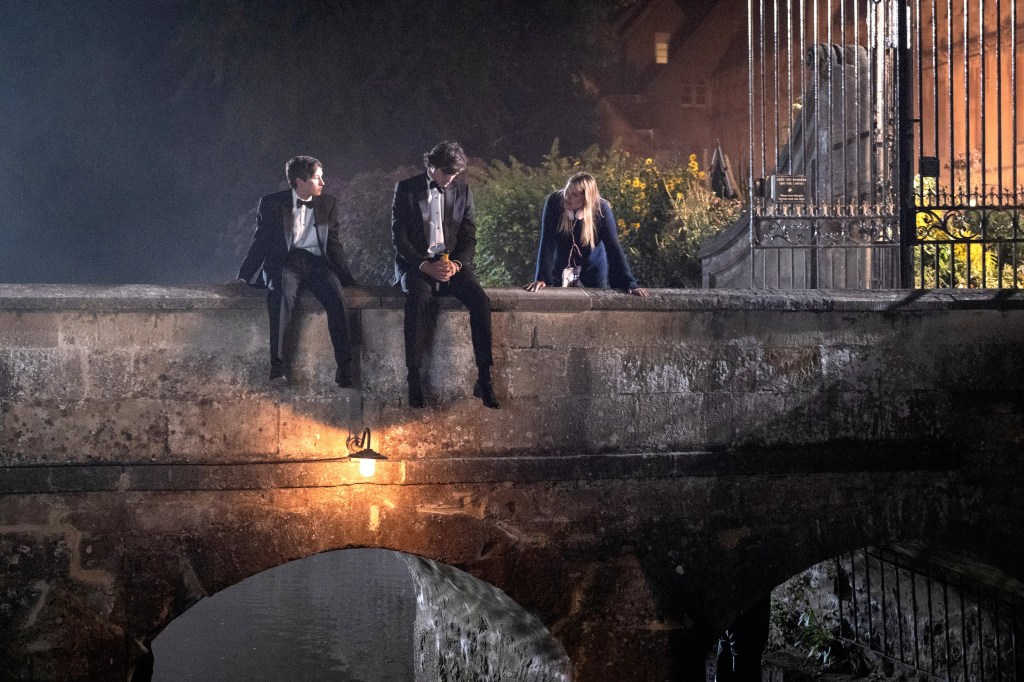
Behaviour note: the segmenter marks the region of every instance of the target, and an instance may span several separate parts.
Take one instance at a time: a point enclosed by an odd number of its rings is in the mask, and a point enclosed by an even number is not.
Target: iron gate
[[[1020,287],[1024,282],[1024,243],[1019,219],[1024,208],[1023,164],[1024,118],[1018,118],[1017,105],[1022,95],[1024,74],[1018,74],[1021,45],[1017,0],[913,0],[911,37],[916,96],[910,104],[914,109],[913,180],[908,183],[914,215],[910,240],[913,287]]]
[[[1020,223],[1024,201],[1024,115],[1018,116],[1016,102],[1024,96],[1024,74],[1018,74],[1021,28],[1015,0],[748,0],[748,32],[751,283],[760,288],[1020,287],[1024,282],[1024,243]]]
[[[899,283],[898,185],[895,181],[898,91],[895,77],[897,26],[893,3],[870,0],[763,0],[748,5],[750,117],[752,279],[755,287],[788,288],[892,288]]]

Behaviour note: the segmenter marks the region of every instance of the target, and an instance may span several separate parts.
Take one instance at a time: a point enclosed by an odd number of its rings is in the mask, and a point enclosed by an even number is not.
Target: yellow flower
[[[634,222],[633,224],[632,222],[632,227],[634,230],[638,230],[640,227],[640,223],[638,222]]]
[[[675,197],[677,201],[682,201],[683,197],[683,195],[680,191],[679,193],[676,193]]]
[[[624,219],[620,218],[617,219],[617,224],[620,229],[625,228],[625,223]]]
[[[646,164],[644,165],[650,165],[653,163],[653,159],[651,158],[646,158],[644,163]]]

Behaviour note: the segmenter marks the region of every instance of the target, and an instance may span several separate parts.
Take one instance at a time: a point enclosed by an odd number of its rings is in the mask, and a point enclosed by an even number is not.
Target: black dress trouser
[[[449,295],[460,301],[469,310],[471,335],[475,361],[478,368],[488,368],[493,366],[491,313],[489,299],[471,270],[464,266],[447,282],[439,283],[419,270],[409,270],[402,278],[402,288],[406,294],[404,324],[406,363],[407,369],[419,369],[428,335],[436,310],[431,308],[435,297]]]
[[[347,310],[342,285],[338,277],[327,265],[323,259],[303,249],[296,249],[289,252],[280,277],[271,287],[268,293],[267,302],[270,325],[270,354],[272,367],[281,367],[284,361],[282,353],[298,299],[303,289],[309,289],[326,310],[328,328],[334,351],[335,359],[339,366],[351,360],[350,337]]]

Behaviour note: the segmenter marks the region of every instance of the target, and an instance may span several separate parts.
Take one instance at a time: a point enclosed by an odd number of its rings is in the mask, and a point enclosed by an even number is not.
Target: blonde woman
[[[617,236],[616,221],[610,204],[600,197],[595,179],[590,173],[580,172],[570,177],[564,189],[552,193],[546,200],[541,220],[541,237],[534,282],[523,288],[533,293],[547,286],[580,286],[590,288],[612,288],[623,289],[634,295],[645,297],[650,293],[639,286],[633,276]]]

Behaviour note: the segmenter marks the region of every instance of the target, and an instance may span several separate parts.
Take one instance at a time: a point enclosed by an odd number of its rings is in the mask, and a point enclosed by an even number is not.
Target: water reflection
[[[343,682],[404,682],[413,678],[413,625],[415,617],[415,593],[407,565],[396,552],[373,549],[358,549],[324,553],[286,564],[251,577],[199,603],[170,624],[153,642],[155,662],[153,681],[176,682],[187,680],[329,680]]]

